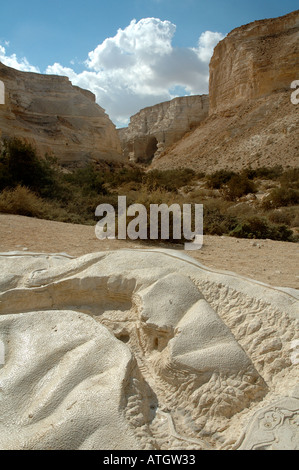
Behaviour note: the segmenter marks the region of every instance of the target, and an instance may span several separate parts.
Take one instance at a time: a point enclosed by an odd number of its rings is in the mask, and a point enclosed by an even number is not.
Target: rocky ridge
[[[181,97],[149,107],[143,109],[131,117],[129,127],[118,130],[123,150],[124,156],[131,161],[142,163],[149,163],[156,158],[166,149],[182,138],[185,134],[197,126],[208,116],[209,106],[209,98],[205,95],[196,95],[192,96]]]
[[[210,81],[209,85],[210,105],[210,114],[235,107],[242,103],[278,92],[289,91],[291,82],[297,78],[299,63],[298,55],[299,49],[299,10],[282,17],[257,21],[235,29],[227,35],[225,39],[219,42],[215,49],[210,64]]]
[[[5,104],[0,106],[0,137],[5,138],[16,137],[21,138],[35,146],[40,154],[50,153],[57,157],[60,163],[68,165],[73,164],[80,164],[92,160],[121,160],[121,148],[115,127],[104,110],[95,101],[95,96],[91,92],[72,85],[68,78],[64,77],[17,71],[0,63],[0,79],[5,85]]]
[[[210,65],[210,86],[209,93],[210,105],[209,116],[193,131],[169,148],[153,161],[152,168],[166,169],[185,166],[201,171],[209,172],[224,168],[236,170],[241,170],[245,167],[272,166],[283,164],[293,167],[298,165],[298,144],[299,138],[298,107],[291,102],[291,83],[299,78],[299,10],[279,18],[257,21],[234,30],[216,46]]]

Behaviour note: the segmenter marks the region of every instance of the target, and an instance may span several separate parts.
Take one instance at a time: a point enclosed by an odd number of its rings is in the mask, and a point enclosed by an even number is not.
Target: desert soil
[[[201,250],[184,252],[208,267],[234,272],[274,286],[299,288],[299,253],[298,244],[268,240],[258,240],[238,239],[227,237],[211,236],[205,235],[204,240],[204,245]],[[46,253],[66,253],[75,257],[92,252],[126,249],[136,249],[169,248],[179,250],[183,250],[182,246],[166,244],[154,244],[134,241],[109,240],[101,241],[96,238],[94,227],[56,222],[14,215],[0,214],[0,252],[15,251]]]

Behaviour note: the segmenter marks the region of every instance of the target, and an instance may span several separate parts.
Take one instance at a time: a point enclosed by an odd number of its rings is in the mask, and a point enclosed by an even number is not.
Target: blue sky
[[[246,2],[239,0],[104,0],[25,0],[1,1],[0,61],[21,70],[67,75],[74,84],[90,89],[96,94],[97,101],[106,111],[117,126],[126,125],[129,117],[143,107],[173,98],[178,95],[208,93],[208,66],[210,57],[217,42],[234,28],[255,20],[280,16],[299,8],[296,0],[253,0]]]

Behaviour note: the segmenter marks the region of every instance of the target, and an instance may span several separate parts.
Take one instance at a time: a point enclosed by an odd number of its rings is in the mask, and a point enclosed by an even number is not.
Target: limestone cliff
[[[152,168],[164,169],[185,166],[202,171],[209,172],[224,168],[238,170],[251,165],[252,167],[281,165],[298,166],[298,150],[299,134],[298,115],[299,105],[294,105],[291,101],[291,83],[299,78],[299,10],[282,17],[258,21],[234,30],[216,46],[210,65],[210,106],[209,117],[189,135],[178,142],[153,162]]]
[[[268,95],[274,92],[288,90],[292,81],[298,78],[299,32],[299,10],[282,17],[258,21],[249,24],[235,29],[223,40],[217,45],[210,63],[210,83],[209,87],[210,105],[210,113],[229,108],[252,99]]]
[[[114,125],[101,107],[95,103],[95,97],[91,92],[72,85],[67,77],[48,75],[17,71],[0,63],[0,79],[5,85],[5,105],[0,105],[0,134],[2,138],[15,137],[21,138],[35,145],[40,154],[48,153],[54,154],[62,164],[81,164],[86,161],[93,160],[118,160],[122,159],[119,139]]]
[[[207,117],[209,108],[209,101],[207,95],[197,96],[178,97],[170,101],[161,103],[151,107],[144,108],[130,119],[130,123],[128,127],[118,131],[125,157],[137,162],[148,163],[152,161],[154,157],[158,157],[164,150],[172,145],[184,136],[184,135],[195,127]]]

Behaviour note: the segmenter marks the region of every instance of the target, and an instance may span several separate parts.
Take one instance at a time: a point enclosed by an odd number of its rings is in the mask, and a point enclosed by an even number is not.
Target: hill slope
[[[298,144],[299,138],[298,114],[299,106],[291,103],[291,82],[299,78],[299,10],[283,17],[267,20],[258,21],[234,30],[216,46],[210,65],[210,88],[209,92],[210,104],[209,117],[194,130],[158,157],[153,160],[152,167],[162,169],[185,166],[208,172],[223,168],[239,170],[244,167],[273,166],[282,163],[286,166],[297,166],[299,158]]]

